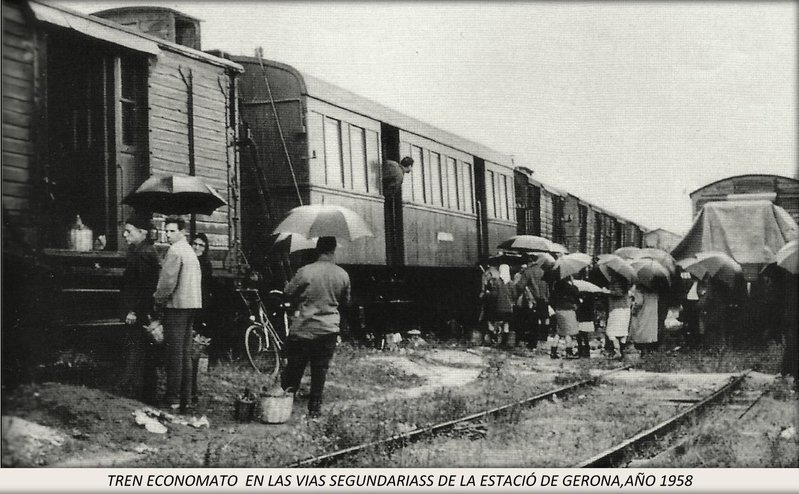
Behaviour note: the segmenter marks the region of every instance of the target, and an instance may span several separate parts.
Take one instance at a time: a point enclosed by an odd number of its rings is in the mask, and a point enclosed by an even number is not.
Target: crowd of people
[[[480,318],[483,342],[509,346],[509,341],[532,348],[545,341],[551,358],[591,358],[592,343],[609,358],[622,359],[626,351],[646,353],[656,350],[662,342],[669,309],[680,315],[675,322],[681,326],[681,343],[693,347],[764,343],[769,339],[783,338],[782,328],[789,328],[782,374],[796,375],[796,333],[789,330],[796,327],[795,301],[785,292],[795,295],[796,277],[780,270],[764,270],[748,294],[742,278],[732,285],[709,275],[699,279],[681,270],[673,274],[668,283],[658,287],[628,279],[611,269],[601,270],[595,257],[590,265],[570,276],[559,278],[548,255],[527,252],[518,263],[489,266],[484,270],[481,294],[482,309]]]
[[[185,220],[179,217],[167,217],[163,224],[169,247],[162,260],[156,251],[151,216],[135,215],[126,220],[123,236],[128,244],[127,261],[122,281],[121,302],[125,323],[128,327],[125,344],[125,361],[117,387],[117,391],[153,405],[184,412],[196,406],[198,399],[197,376],[197,359],[193,358],[192,346],[195,337],[212,331],[212,300],[215,294],[212,264],[209,255],[209,238],[203,233],[194,234],[190,244]],[[321,411],[323,390],[329,364],[337,345],[340,328],[340,307],[345,307],[350,301],[350,276],[335,263],[336,237],[320,237],[316,245],[317,260],[300,268],[286,285],[285,295],[295,301],[296,311],[283,355],[287,362],[280,381],[285,390],[296,391],[306,367],[310,362],[311,372],[311,389],[308,407],[310,416],[318,416]],[[158,368],[163,368],[166,379],[165,393],[159,397]]]

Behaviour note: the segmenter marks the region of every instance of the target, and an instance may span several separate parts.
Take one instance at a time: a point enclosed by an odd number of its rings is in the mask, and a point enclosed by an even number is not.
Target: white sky
[[[515,163],[533,169],[537,178],[648,227],[684,233],[692,223],[689,192],[718,179],[745,173],[766,173],[797,177],[797,2],[519,2],[511,3],[489,2],[217,2],[155,2],[202,19],[203,48],[253,56],[255,47],[263,46],[265,58],[280,61],[414,117],[515,157]],[[60,3],[81,12],[154,2],[71,2]]]

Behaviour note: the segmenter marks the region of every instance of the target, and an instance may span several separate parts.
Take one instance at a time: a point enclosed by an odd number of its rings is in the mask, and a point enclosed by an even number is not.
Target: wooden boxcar
[[[761,174],[748,174],[725,178],[706,185],[694,191],[689,194],[692,202],[694,216],[698,214],[704,204],[713,201],[727,200],[728,198],[745,197],[769,199],[775,204],[783,208],[799,223],[799,179],[775,175]]]
[[[151,175],[197,175],[220,192],[229,204],[209,216],[197,215],[193,219],[196,230],[208,233],[218,268],[238,240],[237,160],[235,148],[235,77],[243,70],[238,64],[176,43],[174,36],[166,39],[98,17],[82,15],[58,6],[34,1],[2,0],[3,42],[2,88],[3,108],[2,187],[4,222],[4,260],[25,260],[32,266],[47,266],[58,298],[42,301],[61,321],[73,325],[106,325],[119,321],[117,297],[126,248],[122,234],[125,218],[134,211],[120,201]],[[96,243],[95,250],[77,252],[68,248],[67,233],[77,214],[92,231],[94,241],[104,234],[105,244]],[[167,9],[156,9],[161,23],[187,18]],[[4,286],[25,284],[24,270],[11,280],[4,272]],[[4,310],[4,322],[14,323],[18,314]]]
[[[640,226],[622,217],[607,211],[574,195],[538,181],[532,177],[533,173],[528,167],[516,167],[514,181],[516,190],[518,226],[516,233],[542,236],[567,247],[570,252],[581,252],[593,255],[612,252],[623,246],[642,246],[643,231]]]
[[[239,86],[241,118],[252,145],[241,151],[242,169],[262,174],[263,178],[253,177],[252,188],[242,181],[244,247],[254,261],[269,251],[273,226],[292,208],[301,204],[342,204],[356,211],[372,225],[376,236],[355,241],[339,249],[338,259],[351,270],[357,292],[374,293],[375,283],[399,279],[405,288],[394,294],[397,298],[429,301],[429,305],[474,306],[474,301],[464,297],[477,294],[478,260],[487,257],[496,244],[517,232],[511,158],[301,72],[290,66],[256,57],[234,57],[246,69]],[[398,160],[407,155],[415,160],[412,172],[403,181],[401,207],[388,211],[382,189],[382,162],[387,159]],[[266,193],[260,194],[254,184],[262,183]],[[472,287],[471,294],[453,287]]]

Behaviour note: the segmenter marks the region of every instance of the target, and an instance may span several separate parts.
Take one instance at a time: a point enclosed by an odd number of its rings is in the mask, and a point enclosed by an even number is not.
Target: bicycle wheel
[[[245,330],[245,348],[249,362],[255,370],[272,378],[276,377],[279,371],[280,364],[278,347],[268,334],[264,327],[254,323]]]

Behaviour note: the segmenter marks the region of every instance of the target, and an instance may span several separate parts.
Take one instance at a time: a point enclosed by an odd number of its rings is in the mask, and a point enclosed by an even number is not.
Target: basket
[[[266,396],[261,399],[261,421],[270,424],[281,424],[286,422],[290,417],[293,406],[294,394],[288,394],[281,396]]]

